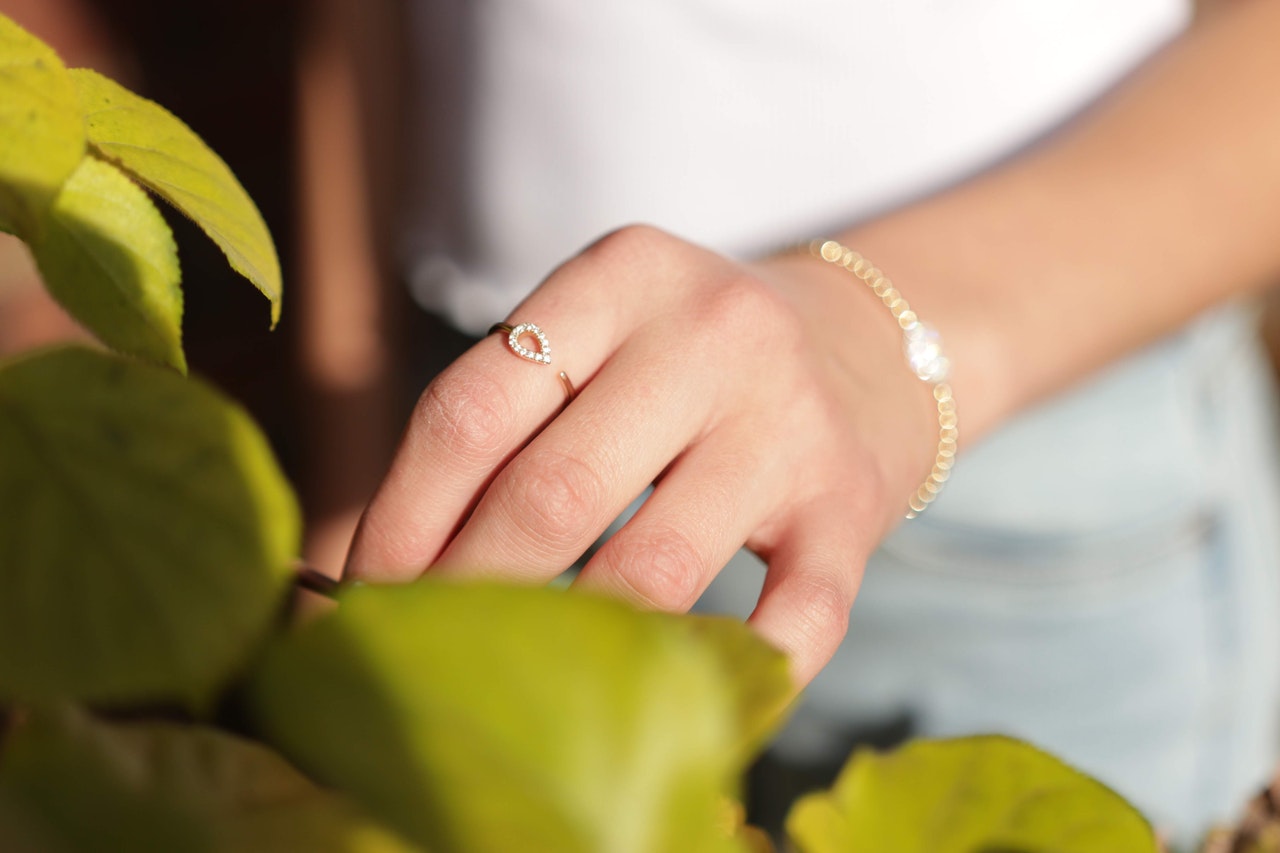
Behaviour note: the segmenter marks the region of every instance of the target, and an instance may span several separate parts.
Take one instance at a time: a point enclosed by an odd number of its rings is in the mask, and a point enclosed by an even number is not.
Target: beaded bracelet
[[[908,501],[910,509],[905,518],[914,518],[926,509],[935,498],[950,475],[956,452],[958,436],[958,422],[955,403],[950,386],[946,381],[950,368],[949,359],[943,354],[940,337],[936,330],[920,321],[905,299],[882,272],[857,252],[833,240],[814,240],[808,246],[809,253],[815,257],[845,269],[868,285],[892,313],[904,335],[904,350],[909,366],[918,378],[933,385],[933,394],[938,410],[939,438],[936,457],[930,474]]]

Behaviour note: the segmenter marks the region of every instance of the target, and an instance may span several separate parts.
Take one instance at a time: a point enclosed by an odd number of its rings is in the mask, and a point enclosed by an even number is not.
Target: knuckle
[[[366,512],[359,525],[358,541],[360,545],[358,552],[353,548],[353,556],[359,558],[348,563],[347,576],[373,582],[403,582],[417,577],[434,556],[435,547],[420,536],[415,527],[405,519],[396,519],[384,513]]]
[[[664,611],[683,611],[691,607],[700,592],[704,573],[704,558],[688,537],[676,530],[667,530],[660,533],[648,536],[643,542],[617,543],[622,546],[610,550],[608,570],[616,576],[635,600],[645,606]]]
[[[824,572],[807,572],[796,575],[792,582],[797,585],[797,611],[795,615],[794,628],[801,638],[804,645],[813,648],[834,648],[846,634],[854,596],[840,579]]]
[[[678,240],[655,227],[647,225],[627,225],[605,234],[587,246],[565,265],[566,270],[574,270],[571,279],[590,281],[593,287],[606,287],[612,289],[651,286],[654,280],[664,280],[659,271],[670,268],[673,258],[678,257]]]
[[[634,261],[660,250],[670,239],[666,233],[653,226],[645,224],[629,224],[604,234],[585,249],[582,255],[603,260]]]
[[[505,474],[503,508],[507,516],[526,539],[547,550],[555,552],[575,550],[580,541],[590,535],[593,521],[600,513],[605,494],[603,478],[588,464],[577,457],[545,451],[534,455],[523,454],[512,461]]]
[[[800,321],[791,307],[776,290],[757,278],[744,272],[727,277],[712,288],[705,308],[706,320],[719,330],[740,333],[746,332],[756,342],[776,346],[785,341],[802,337]]]
[[[432,382],[422,394],[413,416],[416,425],[429,434],[443,435],[447,446],[457,455],[471,462],[486,462],[501,454],[505,448],[511,421],[511,409],[505,389],[494,379],[478,374],[453,376]]]

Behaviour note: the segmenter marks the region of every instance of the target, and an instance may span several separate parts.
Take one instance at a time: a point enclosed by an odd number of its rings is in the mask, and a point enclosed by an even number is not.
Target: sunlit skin
[[[349,578],[407,582],[424,574],[546,582],[569,566],[649,482],[658,486],[642,510],[589,561],[576,584],[668,611],[688,609],[736,549],[744,543],[768,562],[768,576],[750,623],[791,656],[797,686],[809,682],[842,640],[868,553],[902,518],[908,498],[928,473],[937,447],[937,415],[929,386],[914,379],[902,361],[900,330],[882,304],[846,272],[803,255],[780,255],[743,265],[648,227],[628,227],[609,235],[560,267],[506,320],[539,324],[555,349],[551,368],[517,360],[498,334],[483,340],[430,384],[411,419],[393,464],[364,516],[346,566]],[[1029,405],[1231,297],[1259,292],[1280,272],[1280,3],[1241,0],[1208,17],[1095,107],[1040,145],[958,187],[831,236],[856,249],[889,274],[921,318],[940,330],[950,356],[963,447]],[[1045,468],[1010,488],[1052,488],[1052,464]],[[581,392],[566,408],[557,369],[570,375]],[[867,133],[881,131],[869,115]]]

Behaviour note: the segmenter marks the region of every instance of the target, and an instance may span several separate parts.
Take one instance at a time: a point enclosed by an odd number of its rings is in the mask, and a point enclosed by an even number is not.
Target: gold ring
[[[507,335],[507,344],[511,351],[520,357],[541,365],[551,365],[551,351],[545,332],[537,325],[530,323],[523,323],[513,326],[506,323],[496,323],[489,329],[489,333],[502,332]],[[566,396],[566,404],[572,400],[576,393],[573,383],[564,371],[559,371],[559,377],[564,387]],[[537,342],[537,349],[529,349],[520,342],[526,336],[532,337]]]

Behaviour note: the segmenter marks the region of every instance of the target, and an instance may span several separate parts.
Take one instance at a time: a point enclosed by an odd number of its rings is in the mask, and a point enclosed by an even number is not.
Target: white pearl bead
[[[950,362],[942,353],[940,336],[936,330],[924,323],[918,323],[904,333],[904,348],[907,360],[914,373],[922,380],[934,383],[945,381],[949,372]]]

